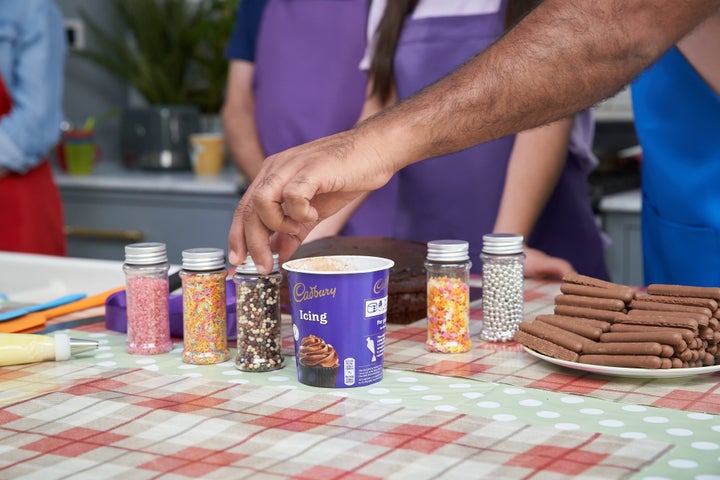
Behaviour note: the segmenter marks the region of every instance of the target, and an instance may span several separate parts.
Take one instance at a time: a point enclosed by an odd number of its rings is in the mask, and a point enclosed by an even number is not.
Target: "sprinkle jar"
[[[182,251],[182,268],[180,275],[182,282],[183,312],[183,344],[182,361],[189,364],[213,364],[223,362],[230,358],[227,340],[226,279],[225,254],[222,249],[208,248],[195,248]]]
[[[263,372],[284,368],[284,358],[282,353],[280,290],[282,275],[279,270],[278,255],[274,254],[273,258],[274,262],[272,271],[266,275],[259,274],[251,257],[249,255],[243,264],[239,265],[233,278],[236,288],[237,347],[236,368],[242,371],[253,372]]]
[[[511,341],[523,317],[524,295],[524,267],[525,255],[523,251],[523,236],[514,234],[487,234],[483,236],[483,247],[480,257],[483,264],[483,293],[482,297],[483,323],[480,336],[483,340],[495,342],[504,342]]]
[[[469,271],[472,264],[469,258],[468,250],[469,246],[468,242],[460,240],[436,240],[427,243],[427,257],[425,263],[427,274],[427,334],[426,347],[430,352],[451,353],[460,353],[469,351],[471,347],[469,328],[470,299],[469,294]]]
[[[170,335],[169,308],[169,289],[168,274],[169,266],[165,244],[152,242],[132,244],[125,246],[125,261],[123,268],[126,279],[127,315],[127,334],[126,351],[131,354],[149,355],[169,352],[173,347]]]

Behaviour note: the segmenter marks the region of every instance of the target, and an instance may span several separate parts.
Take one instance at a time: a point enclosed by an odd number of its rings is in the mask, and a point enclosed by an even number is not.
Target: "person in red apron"
[[[36,82],[38,71],[42,74],[62,75],[65,55],[64,38],[62,34],[62,16],[53,2],[33,1],[0,3],[0,110],[0,127],[5,122],[10,122],[13,115],[23,111],[13,106],[13,98],[18,98],[20,104],[36,101],[43,106],[49,95],[58,94],[50,103],[60,111],[62,88],[49,88]],[[17,171],[7,164],[16,152],[8,152],[0,149],[0,251],[6,251],[58,255],[66,255],[66,241],[63,230],[63,217],[61,197],[54,181],[49,161],[38,154],[36,164]],[[40,132],[31,132],[27,137],[37,139],[37,146],[49,149],[59,136],[60,128],[58,121],[56,135],[45,135]],[[61,57],[48,61],[30,48],[42,48],[42,44],[49,45],[48,51]],[[30,85],[39,88],[35,91],[25,85],[19,86],[27,78],[31,78]],[[55,118],[49,113],[41,112],[40,117]],[[15,136],[5,132],[5,139],[15,140]],[[41,130],[32,121],[22,123]],[[51,71],[51,67],[59,64],[61,68],[57,71]],[[38,41],[36,32],[42,32],[43,40]],[[54,78],[53,83],[57,86],[58,79]],[[14,128],[22,122],[14,122]],[[31,159],[35,155],[25,155]]]

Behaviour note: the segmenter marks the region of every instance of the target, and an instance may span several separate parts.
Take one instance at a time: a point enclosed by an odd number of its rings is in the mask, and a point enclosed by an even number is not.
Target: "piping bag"
[[[0,366],[8,366],[52,360],[57,361],[68,360],[72,355],[97,349],[99,345],[98,341],[71,338],[65,334],[57,334],[53,336],[37,334],[7,333],[0,333]]]

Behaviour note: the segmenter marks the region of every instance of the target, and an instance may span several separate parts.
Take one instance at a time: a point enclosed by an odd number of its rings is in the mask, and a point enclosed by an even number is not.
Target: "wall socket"
[[[68,48],[75,50],[81,50],[86,48],[85,33],[85,26],[82,20],[75,18],[64,18],[64,24]]]

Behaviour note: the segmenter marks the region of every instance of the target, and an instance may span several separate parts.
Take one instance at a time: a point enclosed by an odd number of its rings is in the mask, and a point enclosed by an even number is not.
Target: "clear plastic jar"
[[[127,315],[127,335],[126,350],[131,354],[151,355],[169,352],[173,347],[170,335],[169,310],[169,291],[168,274],[169,266],[165,243],[146,242],[127,245],[125,249],[125,261],[123,268],[126,279]]]
[[[459,353],[470,351],[471,346],[469,331],[470,304],[469,271],[472,264],[468,255],[469,243],[461,240],[438,240],[429,242],[425,265],[427,273],[427,334],[426,347],[430,352]]]
[[[523,251],[523,235],[497,233],[483,235],[483,249],[480,256],[483,264],[483,294],[482,298],[483,314],[483,323],[480,337],[485,341],[502,342],[511,341],[523,318],[524,302],[524,267],[525,255]]]
[[[182,251],[183,264],[180,276],[182,280],[183,312],[183,349],[182,356],[183,362],[191,364],[214,364],[229,360],[230,354],[227,343],[226,270],[225,253],[222,249],[210,248],[195,248]]]
[[[282,278],[278,263],[278,254],[273,254],[274,263],[272,271],[265,275],[259,274],[252,258],[248,255],[244,263],[238,266],[233,279],[236,286],[237,303],[236,307],[237,329],[237,355],[235,363],[237,369],[249,372],[263,372],[284,368],[284,357],[282,352],[280,289]]]

